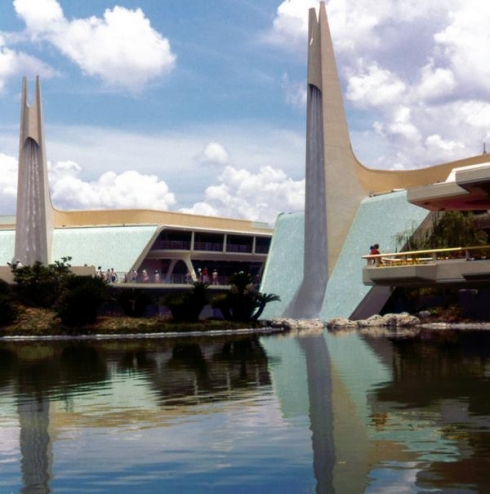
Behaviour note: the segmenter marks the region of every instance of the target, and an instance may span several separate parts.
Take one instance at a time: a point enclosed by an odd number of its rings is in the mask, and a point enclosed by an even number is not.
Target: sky
[[[249,219],[273,224],[279,213],[303,210],[304,189],[307,20],[309,7],[318,7],[318,0],[83,0],[0,0],[0,215],[15,214],[22,76],[27,76],[31,102],[37,74],[41,82],[50,188],[54,206],[62,210],[85,209],[146,208]],[[487,140],[490,152],[490,29],[490,3],[479,0],[328,0],[326,4],[354,152],[363,165],[379,169],[413,169],[481,154]]]

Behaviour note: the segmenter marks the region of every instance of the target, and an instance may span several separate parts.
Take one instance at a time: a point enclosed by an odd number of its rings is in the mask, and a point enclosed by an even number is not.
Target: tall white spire
[[[51,259],[52,235],[53,228],[52,219],[52,208],[49,190],[46,154],[45,149],[40,86],[39,77],[36,78],[36,87],[34,100],[32,105],[28,105],[28,94],[27,81],[24,76],[22,91],[18,175],[15,250],[15,258],[25,265],[31,265],[38,261],[47,265]]]

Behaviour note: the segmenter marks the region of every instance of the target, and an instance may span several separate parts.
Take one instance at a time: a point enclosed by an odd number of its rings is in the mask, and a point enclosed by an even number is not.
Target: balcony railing
[[[211,242],[207,242],[195,241],[194,246],[194,250],[203,251],[213,251],[222,252],[223,250],[223,243]]]
[[[246,244],[227,244],[226,249],[227,252],[249,253],[253,252],[252,251],[252,245]]]
[[[421,250],[391,253],[385,253],[361,256],[367,260],[368,265],[374,267],[386,267],[425,264],[432,263],[437,261],[460,260],[476,261],[477,260],[486,260],[490,259],[490,245],[476,246]]]
[[[490,282],[490,245],[479,246],[461,247],[378,254],[362,256],[369,263],[362,270],[363,283],[367,285],[381,285],[392,286],[415,285],[453,284],[464,283],[482,284]]]
[[[158,240],[154,242],[150,250],[190,250],[191,245],[190,241],[170,240]]]

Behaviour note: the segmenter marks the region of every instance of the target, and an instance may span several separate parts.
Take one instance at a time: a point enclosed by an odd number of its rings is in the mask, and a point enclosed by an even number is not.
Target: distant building
[[[36,96],[30,107],[27,101],[27,83],[24,77],[22,96],[19,157],[18,192],[16,217],[0,216],[0,255],[5,265],[0,270],[0,278],[10,279],[10,270],[6,263],[15,259],[26,265],[39,261],[46,264],[69,256],[73,267],[85,267],[85,272],[95,272],[99,266],[103,272],[113,268],[119,281],[140,282],[143,269],[152,274],[158,270],[161,283],[184,283],[198,279],[198,270],[207,268],[208,272],[217,271],[219,284],[226,284],[230,275],[238,271],[244,271],[260,277],[268,253],[272,232],[267,224],[251,221],[150,210],[129,210],[59,211],[52,206],[48,184],[39,77],[36,81]],[[153,275],[149,283],[155,282]]]

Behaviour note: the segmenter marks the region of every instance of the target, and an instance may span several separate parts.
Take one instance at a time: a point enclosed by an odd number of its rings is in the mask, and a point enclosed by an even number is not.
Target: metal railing
[[[475,246],[434,249],[389,253],[371,254],[362,256],[362,259],[366,259],[368,266],[377,267],[404,266],[419,264],[427,264],[440,261],[463,260],[471,261],[486,260],[490,260],[490,245],[484,245],[482,246]]]

